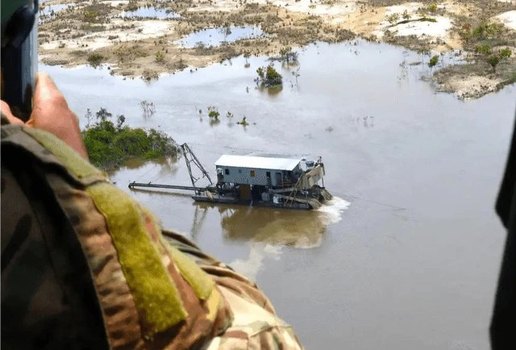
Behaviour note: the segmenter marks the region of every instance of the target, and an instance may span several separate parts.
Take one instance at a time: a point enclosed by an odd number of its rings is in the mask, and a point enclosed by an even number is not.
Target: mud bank
[[[469,0],[465,1],[407,2],[391,0],[352,1],[348,0],[149,0],[106,1],[85,0],[48,0],[42,3],[39,32],[41,60],[47,64],[70,66],[85,64],[107,66],[113,74],[150,80],[158,78],[161,73],[192,69],[227,60],[240,55],[248,56],[261,55],[277,56],[317,41],[340,42],[357,37],[400,45],[413,50],[433,53],[435,67],[433,79],[437,90],[455,93],[460,98],[476,98],[516,81],[516,1]],[[438,58],[453,51],[461,64],[453,66],[441,64]],[[214,42],[213,36],[221,37]]]

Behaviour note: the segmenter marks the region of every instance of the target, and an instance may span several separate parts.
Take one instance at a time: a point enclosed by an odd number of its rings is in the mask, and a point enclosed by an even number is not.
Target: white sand
[[[443,38],[447,36],[449,30],[452,26],[451,20],[446,17],[439,16],[435,18],[437,22],[425,22],[421,21],[417,22],[411,22],[394,26],[393,30],[397,30],[396,35],[400,36],[404,36],[415,35],[419,37],[426,36],[437,38]]]
[[[458,98],[465,99],[471,98],[481,94],[497,91],[497,88],[500,81],[496,79],[490,79],[486,77],[476,76],[470,76],[468,77],[464,77],[461,79],[456,79],[449,82],[450,87],[455,91],[455,94]]]
[[[113,7],[118,7],[120,5],[126,5],[130,2],[127,0],[123,0],[119,1],[103,1],[101,2],[112,6]]]
[[[62,43],[67,48],[73,49],[80,48],[89,50],[93,50],[109,46],[119,41],[123,42],[143,40],[144,39],[158,37],[167,34],[170,30],[172,25],[170,21],[149,20],[144,21],[134,21],[135,28],[110,30],[103,32],[86,35],[80,38],[65,40],[59,40],[41,44],[41,46],[44,50],[57,49]],[[114,26],[123,24],[130,25],[130,22],[118,19],[112,20],[111,24]],[[110,36],[119,36],[115,39],[109,39]],[[87,47],[82,46],[85,42],[89,43]]]
[[[420,3],[406,3],[401,5],[396,5],[387,7],[385,13],[385,18],[379,25],[373,33],[380,38],[382,38],[386,30],[388,30],[397,36],[405,36],[414,35],[418,37],[446,38],[452,26],[452,22],[449,17],[437,16],[428,16],[434,19],[437,21],[435,22],[419,21],[406,23],[393,26],[387,19],[391,15],[398,14],[398,22],[404,20],[403,15],[406,11],[410,19],[417,19],[423,16],[417,12],[423,5]]]
[[[513,30],[516,30],[516,10],[512,10],[514,11],[509,11],[501,14],[495,17],[497,19],[501,21],[504,25]]]
[[[330,5],[323,4],[319,1],[301,0],[296,2],[295,0],[286,1],[284,0],[274,0],[271,2],[275,5],[283,7],[293,12],[298,12],[315,15],[322,16],[343,16],[354,12],[358,10],[357,1],[341,1],[338,3]]]

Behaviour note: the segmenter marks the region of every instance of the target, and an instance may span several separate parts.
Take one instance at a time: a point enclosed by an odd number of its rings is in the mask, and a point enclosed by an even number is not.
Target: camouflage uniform
[[[297,349],[301,347],[291,328],[277,317],[270,302],[255,285],[223,264],[201,252],[195,245],[178,234],[161,230],[154,217],[126,194],[109,183],[105,175],[82,158],[56,137],[41,130],[11,125],[2,125],[2,348],[7,349],[42,348],[51,349],[102,349]]]

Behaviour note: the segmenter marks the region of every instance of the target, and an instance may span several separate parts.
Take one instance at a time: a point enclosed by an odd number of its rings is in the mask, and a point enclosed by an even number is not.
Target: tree
[[[280,60],[285,63],[290,64],[297,63],[298,57],[298,56],[297,52],[293,51],[291,47],[286,47],[281,49],[280,50]]]
[[[438,55],[433,55],[435,56],[432,56],[428,64],[429,67],[433,67],[438,63],[439,57]]]
[[[493,72],[496,72],[496,68],[499,63],[511,57],[512,53],[511,49],[507,48],[500,49],[495,52],[489,44],[480,44],[475,47],[475,52],[493,68]]]
[[[263,87],[270,87],[282,85],[282,78],[281,74],[279,74],[273,66],[272,64],[271,64],[266,67],[259,67],[257,70],[258,77],[257,82],[258,83]]]
[[[146,100],[144,100],[140,102],[140,106],[141,106],[144,118],[145,119],[147,119],[151,117],[155,112],[156,111],[154,103]]]

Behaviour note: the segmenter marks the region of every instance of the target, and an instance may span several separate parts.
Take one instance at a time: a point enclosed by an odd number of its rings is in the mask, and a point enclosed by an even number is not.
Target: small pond
[[[178,44],[186,48],[191,48],[199,46],[203,46],[207,47],[214,46],[219,46],[225,42],[234,42],[238,40],[256,38],[264,35],[263,31],[258,27],[254,26],[231,26],[229,27],[221,27],[205,29],[191,34],[176,42]]]
[[[69,8],[73,5],[69,4],[55,4],[53,5],[40,5],[40,9],[39,13],[40,17],[52,17],[56,15],[56,14]]]
[[[141,7],[136,10],[132,11],[123,11],[119,17],[125,18],[140,19],[146,18],[144,19],[175,19],[180,18],[180,15],[171,10],[163,9],[152,7]]]

